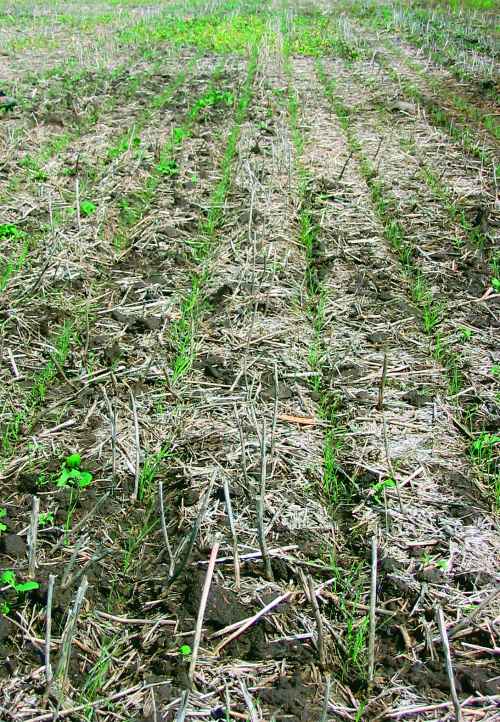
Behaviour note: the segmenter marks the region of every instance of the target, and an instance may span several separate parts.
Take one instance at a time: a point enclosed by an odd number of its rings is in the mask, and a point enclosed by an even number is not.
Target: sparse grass
[[[200,222],[198,234],[195,241],[191,243],[195,260],[201,266],[209,256],[215,243],[216,233],[224,219],[224,201],[230,188],[232,173],[232,166],[242,125],[252,98],[252,88],[257,68],[257,45],[254,46],[248,65],[246,81],[240,96],[237,100],[233,125],[230,131],[221,165],[221,177],[210,197],[206,218]],[[171,332],[172,343],[175,349],[173,364],[173,381],[177,382],[190,370],[194,357],[195,332],[198,320],[202,314],[203,290],[207,277],[207,268],[201,267],[200,271],[192,277],[191,287],[182,302],[180,318],[173,325]],[[213,97],[218,103],[220,98],[227,105],[227,96],[219,95]]]
[[[470,444],[470,454],[472,459],[477,466],[481,474],[485,477],[486,483],[491,489],[496,509],[500,511],[500,436],[496,434],[481,432],[474,441]]]

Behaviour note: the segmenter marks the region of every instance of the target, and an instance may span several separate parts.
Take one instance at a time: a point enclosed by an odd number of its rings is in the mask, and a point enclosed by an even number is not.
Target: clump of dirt
[[[210,589],[203,622],[211,626],[215,631],[237,622],[253,614],[252,608],[241,603],[239,595],[235,592],[226,588],[218,582],[213,582]],[[203,571],[196,571],[186,583],[184,594],[184,601],[186,609],[195,617],[198,612],[205,575]]]
[[[14,533],[9,533],[7,534],[3,534],[0,538],[0,552],[4,553],[7,556],[15,559],[19,559],[25,556],[27,547],[25,539],[19,535]]]
[[[259,696],[270,708],[272,713],[286,714],[288,720],[295,722],[317,722],[321,710],[320,701],[316,699],[318,689],[314,686],[305,684],[300,673],[296,672],[293,677],[281,677],[272,688],[266,688],[259,691]]]
[[[193,363],[193,368],[203,371],[205,375],[209,378],[227,385],[231,385],[234,380],[235,376],[234,372],[231,368],[226,366],[225,359],[221,356],[209,353],[202,356]]]
[[[149,316],[139,317],[125,314],[117,310],[113,310],[111,314],[112,318],[119,323],[125,326],[126,333],[135,334],[141,334],[150,331],[158,330],[162,327],[164,320],[163,318],[155,316]]]

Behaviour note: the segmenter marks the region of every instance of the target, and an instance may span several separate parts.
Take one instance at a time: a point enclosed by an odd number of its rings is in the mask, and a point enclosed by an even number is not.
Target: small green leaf
[[[16,239],[22,238],[27,234],[12,224],[0,224],[0,239],[9,239],[7,238]]]
[[[46,513],[41,513],[39,516],[39,525],[42,527],[49,525],[49,524],[53,524],[54,520],[54,514],[51,512],[44,512]]]
[[[79,467],[81,463],[81,456],[77,452],[66,457],[65,462],[66,466],[71,469],[74,469]]]
[[[56,482],[57,487],[63,487],[67,486],[68,482],[71,477],[72,470],[66,469],[68,468],[63,467],[61,471],[61,473]]]
[[[16,592],[21,593],[27,592],[39,588],[39,586],[38,582],[34,581],[30,581],[19,584],[16,584],[15,587]]]
[[[391,478],[387,478],[376,483],[373,487],[373,495],[376,501],[380,503],[381,501],[380,497],[379,492],[381,492],[385,489],[391,488],[395,488],[396,484],[395,480]]]
[[[190,646],[186,644],[187,645],[182,645],[179,649],[179,653],[184,656],[187,656],[191,654],[192,652],[192,650]]]
[[[1,533],[7,530],[7,525],[1,522],[0,523],[0,533]]]
[[[7,615],[10,611],[10,607],[8,603],[6,602],[0,601],[0,615]]]
[[[174,159],[163,159],[158,163],[156,167],[156,171],[160,174],[166,176],[175,176],[179,174],[179,167]]]
[[[5,570],[0,576],[0,580],[1,582],[10,586],[15,586],[15,575],[13,571],[11,570]]]
[[[77,479],[76,478],[77,483],[80,488],[83,488],[89,485],[92,481],[93,477],[91,473],[87,471],[82,471],[77,473],[79,473],[79,475]]]
[[[96,205],[90,201],[85,200],[80,203],[80,213],[84,216],[88,216],[95,212],[96,208]]]
[[[0,518],[4,518],[7,515],[7,511],[5,507],[0,507]]]

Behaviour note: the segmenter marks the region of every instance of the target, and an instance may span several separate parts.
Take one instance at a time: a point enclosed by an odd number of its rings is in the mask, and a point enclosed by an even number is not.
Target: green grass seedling
[[[6,517],[7,515],[7,511],[5,507],[0,507],[0,520]],[[4,522],[0,521],[0,535],[7,530],[7,526]]]

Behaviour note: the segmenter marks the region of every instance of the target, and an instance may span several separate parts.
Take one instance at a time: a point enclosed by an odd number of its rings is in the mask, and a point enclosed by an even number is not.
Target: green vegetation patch
[[[190,46],[219,53],[243,53],[264,35],[267,23],[265,16],[249,14],[230,17],[223,17],[211,16],[200,18],[181,19],[169,17],[162,21],[152,28],[149,23],[143,22],[130,29],[125,30],[120,33],[120,41],[126,42],[147,37],[151,43],[163,40],[179,46]]]
[[[317,57],[335,55],[349,61],[356,60],[362,56],[362,52],[358,45],[344,36],[339,30],[337,23],[333,19],[304,16],[300,16],[295,19],[293,28],[289,38],[289,52],[295,55]]]

